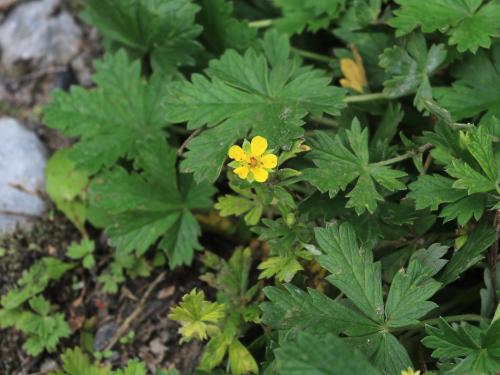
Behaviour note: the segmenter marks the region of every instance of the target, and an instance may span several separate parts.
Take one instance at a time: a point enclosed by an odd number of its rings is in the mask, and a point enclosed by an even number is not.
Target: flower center
[[[249,163],[250,167],[255,168],[253,167],[258,167],[260,165],[260,161],[256,158],[252,156],[253,157],[250,157]]]

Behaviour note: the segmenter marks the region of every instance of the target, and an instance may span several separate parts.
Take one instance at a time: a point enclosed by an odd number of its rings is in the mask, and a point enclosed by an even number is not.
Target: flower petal
[[[260,159],[262,167],[269,169],[275,168],[277,166],[278,160],[277,156],[273,154],[269,154],[262,156],[261,159]]]
[[[363,66],[361,58],[357,52],[358,51],[353,51],[354,57],[355,55],[355,60],[347,58],[340,59],[340,64],[341,70],[345,78],[341,79],[340,82],[341,86],[352,89],[359,92],[363,93],[363,87],[367,85],[366,77]]]
[[[263,154],[266,150],[268,146],[268,144],[266,138],[259,136],[255,136],[251,141],[251,152],[252,156],[259,156]]]
[[[234,173],[238,175],[238,177],[242,179],[246,179],[249,173],[249,168],[246,166],[242,166],[234,169]]]
[[[264,168],[260,168],[256,167],[254,168],[251,169],[251,170],[253,174],[255,181],[260,182],[265,182],[268,178],[268,173]]]
[[[240,146],[234,145],[232,146],[231,146],[228,152],[228,156],[232,159],[239,161],[243,161],[246,159],[246,155],[244,151]]]

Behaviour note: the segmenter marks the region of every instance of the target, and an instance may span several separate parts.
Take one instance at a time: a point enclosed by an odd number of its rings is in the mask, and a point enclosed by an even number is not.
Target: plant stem
[[[322,125],[326,125],[332,127],[337,127],[339,126],[338,122],[330,118],[326,117],[313,116],[309,119],[312,121]]]
[[[452,128],[462,130],[460,129],[466,130],[470,130],[474,128],[475,128],[474,124],[470,123],[453,123],[449,125],[452,127]]]
[[[395,332],[402,331],[420,329],[425,328],[425,325],[435,325],[442,319],[449,323],[454,322],[466,321],[483,322],[489,322],[489,320],[481,315],[471,314],[462,314],[458,315],[454,315],[446,317],[429,319],[421,321],[419,323],[398,328],[391,330],[391,332]]]
[[[427,143],[415,150],[411,150],[401,155],[385,160],[375,163],[373,164],[380,166],[384,166],[394,164],[399,162],[413,157],[426,151],[432,147],[433,147],[433,145],[429,143]]]
[[[200,133],[203,129],[204,128],[198,128],[187,137],[183,143],[182,143],[177,152],[177,155],[182,156],[183,153],[189,142]]]
[[[262,20],[252,21],[248,23],[248,26],[252,28],[266,28],[270,26],[271,26],[274,21],[273,19],[264,19]]]
[[[357,95],[349,96],[345,97],[343,101],[346,103],[352,103],[369,101],[373,100],[377,100],[388,99],[388,98],[385,93],[371,93],[369,94]]]
[[[327,56],[312,52],[294,47],[292,47],[291,50],[301,56],[305,58],[306,58],[320,62],[329,63],[333,62],[335,59],[332,57]]]

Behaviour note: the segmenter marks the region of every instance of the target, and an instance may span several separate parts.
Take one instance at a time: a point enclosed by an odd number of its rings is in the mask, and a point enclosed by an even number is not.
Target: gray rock
[[[93,341],[93,346],[95,351],[100,351],[104,350],[111,340],[116,332],[118,328],[118,326],[115,322],[111,321],[106,323],[100,327],[97,331]]]
[[[45,148],[36,135],[24,128],[16,119],[0,117],[0,235],[11,232],[16,226],[29,227],[33,217],[41,215],[46,208],[46,204],[37,193],[44,190],[44,171],[47,161]]]
[[[65,10],[53,15],[59,4],[59,0],[39,0],[25,3],[17,6],[0,26],[0,45],[2,49],[2,62],[9,71],[17,62],[35,60],[42,67],[53,65],[63,65],[69,62],[79,51],[81,40],[81,31],[70,14]]]

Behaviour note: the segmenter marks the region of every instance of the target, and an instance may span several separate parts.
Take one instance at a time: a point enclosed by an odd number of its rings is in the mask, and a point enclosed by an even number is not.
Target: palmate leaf
[[[473,218],[479,221],[485,209],[495,205],[495,199],[491,193],[500,192],[500,153],[493,142],[495,129],[491,125],[496,123],[493,118],[489,123],[485,123],[471,130],[466,134],[449,133],[448,139],[444,141],[446,135],[440,126],[435,133],[427,133],[426,137],[436,145],[433,155],[439,160],[446,165],[446,171],[452,178],[447,177],[436,174],[419,176],[417,181],[409,185],[411,191],[408,196],[414,199],[417,209],[429,208],[436,211],[439,206],[445,204],[439,215],[447,221],[457,219],[459,224],[464,225]]]
[[[485,195],[481,194],[473,194],[468,196],[466,191],[452,187],[456,180],[436,174],[431,175],[423,175],[419,176],[418,180],[409,185],[410,190],[409,197],[415,200],[415,205],[418,210],[428,208],[432,210],[437,210],[440,205],[445,204],[439,215],[446,222],[456,219],[460,225],[464,225],[469,222],[472,218],[479,220],[487,206],[487,200]]]
[[[216,326],[219,321],[225,316],[225,305],[214,302],[206,301],[204,292],[194,289],[189,293],[184,295],[179,305],[172,308],[168,318],[174,320],[181,324],[180,332],[184,341],[189,341],[193,339],[204,340],[209,336],[207,331]]]
[[[139,254],[143,253],[161,237],[163,238],[159,245],[167,253],[172,267],[182,264],[190,264],[193,256],[193,251],[201,249],[197,239],[200,232],[200,227],[190,210],[211,208],[211,196],[215,191],[213,187],[207,184],[195,185],[190,175],[181,175],[177,182],[175,163],[177,154],[161,137],[137,142],[137,166],[143,173],[127,173],[122,167],[117,167],[97,177],[90,186],[92,204],[107,211],[111,215],[112,224],[105,229],[110,241],[116,247],[119,254],[126,254],[136,250]]]
[[[347,131],[347,140],[338,135],[333,136],[325,132],[317,132],[316,137],[311,141],[312,151],[309,155],[312,159],[317,168],[303,170],[303,178],[319,189],[323,193],[328,191],[331,198],[341,190],[345,190],[350,183],[357,181],[353,189],[347,194],[348,200],[347,207],[353,207],[358,215],[366,211],[372,213],[376,210],[378,202],[384,199],[377,190],[375,181],[389,191],[393,191],[405,189],[405,185],[397,179],[403,177],[407,174],[369,161],[368,138],[368,133],[366,129],[361,130],[358,119],[353,119],[351,130]]]
[[[453,188],[454,180],[437,174],[425,175],[419,176],[418,180],[409,185],[411,192],[407,195],[411,198],[415,200],[415,205],[417,209],[429,208],[433,210],[437,210],[440,204],[454,202],[463,198],[467,195],[465,191]]]
[[[353,347],[357,348],[364,353],[375,367],[382,371],[383,374],[396,375],[400,375],[403,370],[413,366],[410,358],[405,348],[393,334],[382,331],[378,333],[362,337],[348,338],[345,340],[350,343]]]
[[[351,347],[342,340],[334,335],[329,334],[322,338],[310,334],[306,332],[302,332],[298,336],[296,340],[287,342],[281,347],[275,351],[278,374],[283,375],[333,375],[356,374],[376,375],[382,373],[371,365],[363,354]]]
[[[396,98],[402,96],[412,93],[416,93],[414,102],[418,109],[423,109],[422,100],[428,98],[432,98],[432,91],[429,78],[444,61],[447,53],[443,44],[433,45],[428,49],[424,36],[418,33],[414,33],[400,40],[399,44],[385,50],[380,56],[380,60],[379,64],[391,78],[384,82],[384,93],[390,97]]]
[[[373,256],[371,250],[359,245],[353,228],[348,224],[343,224],[338,227],[322,228],[315,228],[315,234],[316,240],[324,253],[318,257],[319,263],[332,274],[326,279],[338,288],[368,317],[375,322],[382,322],[384,318],[384,306],[382,296],[381,269],[379,262],[373,262]]]
[[[285,284],[284,289],[273,287],[267,287],[263,290],[270,302],[264,302],[261,306],[263,313],[263,322],[276,330],[287,331],[287,335],[293,335],[302,331],[307,331],[319,335],[331,333],[342,333],[352,336],[363,336],[377,332],[380,328],[376,323],[357,311],[344,305],[313,289],[308,289],[307,293],[292,284]]]
[[[36,356],[44,350],[51,352],[55,350],[56,346],[61,338],[68,337],[71,333],[70,327],[64,319],[64,315],[60,313],[49,315],[50,307],[50,303],[41,296],[37,296],[32,298],[29,302],[31,308],[35,313],[28,312],[24,314],[20,315],[20,319],[17,323],[17,327],[29,337],[22,347],[31,355]]]
[[[404,327],[404,326],[418,323],[418,319],[422,317],[437,306],[434,302],[427,301],[440,289],[442,284],[432,279],[433,274],[437,271],[430,266],[426,266],[416,259],[412,259],[409,264],[407,269],[401,268],[393,278],[385,306],[385,314],[388,327]],[[447,251],[447,247],[442,247],[441,256]]]
[[[188,65],[194,65],[195,61],[193,55],[199,51],[201,46],[195,39],[202,32],[202,27],[194,23],[195,15],[200,8],[190,0],[86,0],[86,7],[82,15],[83,19],[88,23],[98,28],[112,50],[123,47],[127,48],[135,58],[150,55],[152,64],[155,70],[167,74],[175,73],[179,66]]]
[[[17,309],[24,303],[31,298],[42,292],[49,284],[52,281],[58,280],[68,271],[75,267],[75,264],[70,263],[66,263],[54,257],[44,257],[32,265],[29,269],[24,271],[19,283],[19,288],[12,289],[5,295],[1,299],[1,304],[4,310],[5,311]],[[0,320],[0,327],[2,327],[2,323]]]
[[[499,159],[500,151],[495,153],[493,147],[493,138],[484,124],[470,132],[465,140],[466,147],[477,165],[477,168],[473,163],[455,159],[447,168],[448,174],[457,179],[453,185],[455,188],[467,190],[468,194],[487,192],[494,191],[500,192],[500,157]]]
[[[337,18],[345,8],[346,0],[273,0],[273,2],[283,13],[282,17],[274,21],[273,24],[278,30],[291,34],[297,33],[299,34],[306,30],[314,32],[324,28],[327,28],[331,21]]]
[[[397,29],[396,36],[402,36],[419,27],[426,33],[445,30],[449,36],[449,44],[456,45],[459,52],[464,52],[468,50],[475,53],[479,47],[489,48],[491,44],[491,38],[498,33],[499,27],[497,20],[500,15],[500,2],[496,0],[489,1],[479,0],[435,0],[431,1],[409,0],[395,0],[402,7],[394,11],[395,17],[389,20],[389,24]]]
[[[451,326],[442,318],[436,327],[428,326],[426,329],[428,336],[421,341],[426,346],[434,350],[432,356],[448,362],[450,358],[458,358],[456,363],[446,363],[449,369],[443,373],[449,375],[474,374],[492,374],[497,372],[500,367],[500,320],[494,320],[489,327],[481,329],[466,323]]]
[[[137,61],[131,62],[123,50],[114,54],[107,54],[102,61],[95,61],[96,74],[92,77],[98,88],[91,90],[86,90],[80,87],[73,87],[70,93],[59,91],[54,93],[53,102],[44,108],[44,121],[50,127],[58,129],[66,136],[80,137],[79,142],[75,144],[69,152],[70,158],[74,160],[78,166],[92,173],[99,171],[102,167],[111,166],[121,157],[132,157],[136,155],[137,142],[149,136],[156,137],[163,137],[162,128],[167,125],[164,120],[164,110],[158,99],[165,92],[166,82],[155,74],[147,83],[141,76],[141,64]]]
[[[465,271],[483,259],[485,250],[494,243],[496,239],[496,235],[494,227],[486,223],[482,223],[470,234],[464,246],[456,252],[447,265],[440,276],[439,281],[445,284],[453,282]]]
[[[246,22],[240,21],[233,17],[233,0],[197,0],[201,7],[201,9],[196,18],[197,22],[203,26],[203,32],[202,36],[204,43],[211,51],[217,55],[223,54],[224,50],[229,48],[241,51],[247,49],[256,39],[257,33],[255,28],[250,28]]]
[[[401,269],[393,279],[385,305],[383,300],[380,262],[374,262],[371,250],[359,244],[352,226],[347,223],[327,228],[316,228],[315,235],[323,254],[318,256],[318,262],[332,274],[326,278],[348,298],[334,300],[322,293],[310,289],[306,292],[293,285],[285,284],[284,288],[268,287],[263,290],[270,301],[261,305],[264,323],[283,333],[280,337],[284,343],[296,340],[301,331],[313,335],[317,341],[329,334],[341,334],[347,336],[344,340],[361,351],[377,368],[385,373],[399,375],[402,370],[412,366],[410,358],[404,347],[390,331],[395,328],[401,328],[416,322],[436,306],[430,299],[442,284],[431,278],[447,264],[442,257],[449,248],[435,244],[426,249],[419,250],[412,255],[407,269]]]
[[[488,118],[495,116],[499,117],[500,113],[500,95],[496,89],[500,84],[500,45],[495,45],[488,51],[479,50],[476,55],[466,56],[459,66],[451,71],[456,80],[451,87],[442,87],[433,89],[435,96],[440,105],[450,111],[455,120],[459,120],[472,117],[485,112]]]
[[[310,113],[317,115],[322,113],[337,114],[344,105],[342,101],[345,91],[329,85],[331,79],[321,71],[302,66],[299,58],[291,58],[290,47],[287,37],[273,32],[269,32],[264,36],[263,53],[250,49],[242,55],[233,50],[228,50],[220,59],[211,61],[205,75],[195,74],[191,77],[191,81],[176,82],[170,85],[164,103],[167,121],[182,122],[187,121],[189,130],[199,128],[206,124],[210,128],[193,139],[188,145],[189,150],[181,166],[186,171],[193,171],[197,181],[204,180],[214,181],[219,174],[229,147],[237,140],[243,137],[250,131],[254,135],[260,135],[268,139],[271,148],[280,147],[303,134],[303,117]]]
[[[64,374],[71,375],[110,375],[111,371],[107,368],[102,368],[97,365],[92,365],[87,355],[83,353],[79,347],[77,347],[73,349],[66,349],[61,358],[63,363],[63,367],[65,371]]]

